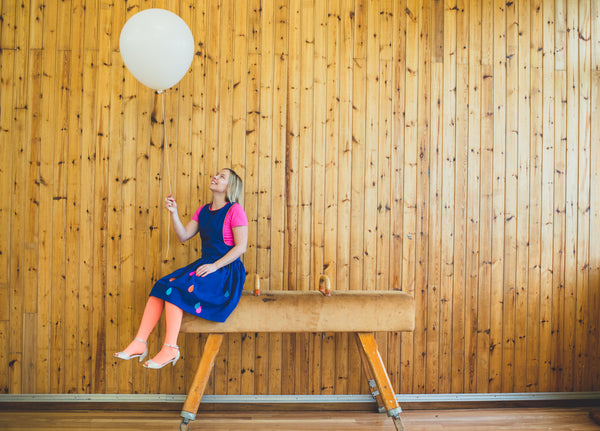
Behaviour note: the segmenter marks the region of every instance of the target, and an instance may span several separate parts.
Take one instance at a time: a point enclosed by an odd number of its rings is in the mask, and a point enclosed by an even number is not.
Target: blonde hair
[[[226,194],[226,198],[225,198],[227,202],[235,203],[239,203],[242,194],[243,188],[243,184],[241,179],[237,173],[233,169],[227,168],[230,173]]]

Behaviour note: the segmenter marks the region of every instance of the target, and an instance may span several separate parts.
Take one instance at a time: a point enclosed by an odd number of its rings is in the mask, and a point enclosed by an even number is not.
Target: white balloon
[[[187,72],[192,62],[194,54],[194,41],[192,33],[184,20],[172,12],[162,9],[147,9],[132,16],[124,25],[120,35],[120,52],[126,66],[133,75],[143,84],[153,89],[161,91],[171,87],[179,82]]]

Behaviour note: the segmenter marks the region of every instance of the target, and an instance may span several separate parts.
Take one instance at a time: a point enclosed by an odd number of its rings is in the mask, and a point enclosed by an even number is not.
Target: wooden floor
[[[599,431],[600,427],[589,416],[590,408],[502,408],[497,409],[409,410],[401,413],[406,431],[515,430]],[[364,412],[207,412],[200,411],[196,421],[192,422],[191,430],[229,431],[264,431],[277,430],[298,431],[317,430],[338,431],[361,430],[368,431],[383,430],[395,431],[392,421],[383,414]],[[74,411],[0,411],[0,430],[75,430],[98,431],[131,431],[135,430],[154,431],[179,430],[180,420],[177,412],[169,411],[140,412],[132,411]]]

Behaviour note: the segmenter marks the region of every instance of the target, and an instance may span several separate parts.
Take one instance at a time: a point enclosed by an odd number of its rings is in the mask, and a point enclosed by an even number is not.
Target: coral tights
[[[177,345],[177,340],[181,325],[183,311],[178,307],[174,305],[156,297],[150,296],[145,308],[143,316],[136,337],[146,342],[150,334],[160,319],[164,307],[165,310],[166,326],[165,344]],[[162,349],[152,360],[159,364],[165,363],[177,355],[177,349],[164,345]],[[135,338],[124,351],[128,355],[144,353],[146,345]]]

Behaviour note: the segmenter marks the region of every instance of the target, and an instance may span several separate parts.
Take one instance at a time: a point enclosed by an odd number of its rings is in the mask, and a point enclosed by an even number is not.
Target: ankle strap
[[[135,340],[139,341],[145,344],[147,344],[147,342],[137,337],[136,336]]]
[[[179,350],[179,347],[177,345],[173,345],[165,343],[164,344],[164,345],[169,347],[174,348]]]

